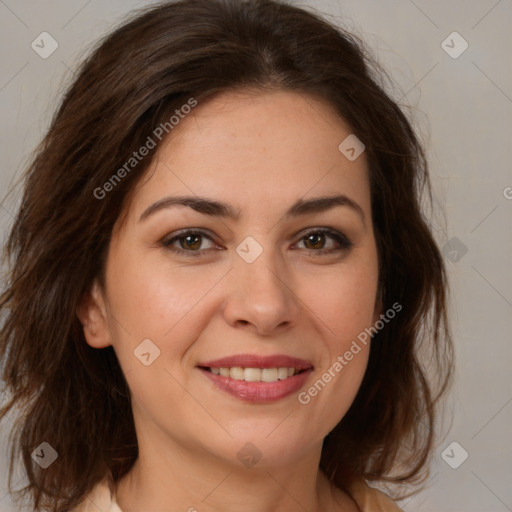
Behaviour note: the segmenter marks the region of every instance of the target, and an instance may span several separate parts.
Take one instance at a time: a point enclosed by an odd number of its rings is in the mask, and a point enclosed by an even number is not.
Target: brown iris
[[[309,247],[312,249],[320,249],[322,248],[324,243],[325,243],[325,235],[321,233],[315,233],[313,234],[307,235],[303,240],[305,241],[305,245],[310,244],[308,243],[312,242],[313,247]]]
[[[194,235],[189,235],[180,238],[180,245],[185,249],[197,249],[200,247],[201,243],[201,235],[196,234]],[[189,243],[190,240],[195,240],[195,242]],[[185,242],[184,243],[181,241],[185,240]]]

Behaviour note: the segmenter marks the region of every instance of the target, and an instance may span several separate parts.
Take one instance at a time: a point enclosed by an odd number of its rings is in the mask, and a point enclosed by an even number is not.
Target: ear
[[[107,318],[107,313],[103,291],[97,280],[95,279],[90,290],[84,293],[76,310],[76,313],[83,327],[84,334],[86,341],[91,347],[100,349],[111,345],[110,337]]]

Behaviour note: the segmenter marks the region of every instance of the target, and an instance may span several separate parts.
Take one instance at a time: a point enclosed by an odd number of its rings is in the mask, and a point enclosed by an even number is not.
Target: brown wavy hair
[[[225,91],[245,88],[292,91],[325,99],[364,144],[369,166],[372,213],[379,258],[379,289],[384,311],[397,301],[403,309],[374,336],[367,370],[357,397],[346,415],[324,440],[320,466],[332,482],[345,490],[353,479],[417,483],[424,480],[435,441],[438,401],[451,381],[453,350],[447,316],[447,283],[445,266],[421,201],[433,202],[425,154],[410,119],[386,91],[386,76],[358,38],[312,12],[274,0],[181,0],[144,8],[105,37],[83,60],[23,178],[23,197],[2,255],[8,267],[0,304],[4,319],[0,333],[0,362],[9,399],[0,410],[1,419],[15,406],[19,415],[11,434],[9,489],[12,494],[29,496],[34,509],[61,512],[74,508],[104,476],[113,483],[130,470],[138,454],[129,390],[112,347],[94,350],[86,342],[75,310],[96,276],[102,280],[111,231],[135,187],[153,160],[154,151],[134,168],[100,201],[94,194],[144,144],[152,131],[192,97],[199,102]],[[45,440],[59,453],[58,460],[45,470],[34,464],[30,454]],[[12,488],[13,465],[19,455],[29,483],[15,493]]]

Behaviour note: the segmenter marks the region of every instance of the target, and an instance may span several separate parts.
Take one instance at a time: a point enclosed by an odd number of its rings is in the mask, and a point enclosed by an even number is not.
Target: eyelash
[[[302,241],[312,234],[323,234],[327,235],[336,241],[340,247],[328,249],[322,249],[318,250],[312,249],[304,249],[309,252],[310,252],[315,256],[319,256],[341,251],[345,251],[351,248],[353,244],[346,236],[339,232],[324,228],[316,228],[308,231],[301,237],[299,241]],[[166,240],[161,240],[164,247],[179,255],[195,257],[200,256],[211,250],[212,249],[194,250],[185,250],[177,247],[173,247],[172,243],[188,236],[200,235],[209,239],[214,242],[208,234],[200,230],[188,229],[190,230],[183,230],[171,238]]]

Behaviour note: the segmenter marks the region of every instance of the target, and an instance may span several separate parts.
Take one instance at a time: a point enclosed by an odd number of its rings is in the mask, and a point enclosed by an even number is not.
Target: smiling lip
[[[247,354],[241,354],[202,363],[197,365],[203,374],[220,389],[241,400],[256,403],[272,402],[286,397],[296,392],[303,386],[305,381],[313,370],[313,365],[305,360],[284,355],[266,356],[258,356]],[[237,380],[212,373],[208,368],[234,368],[232,367],[253,368],[294,368],[299,374],[274,382],[248,382],[244,380]]]
[[[314,368],[312,364],[305,360],[284,355],[266,356],[260,356],[248,354],[240,354],[198,364],[197,366],[202,367],[216,368],[227,367],[261,368],[293,367],[297,370],[305,370]]]

